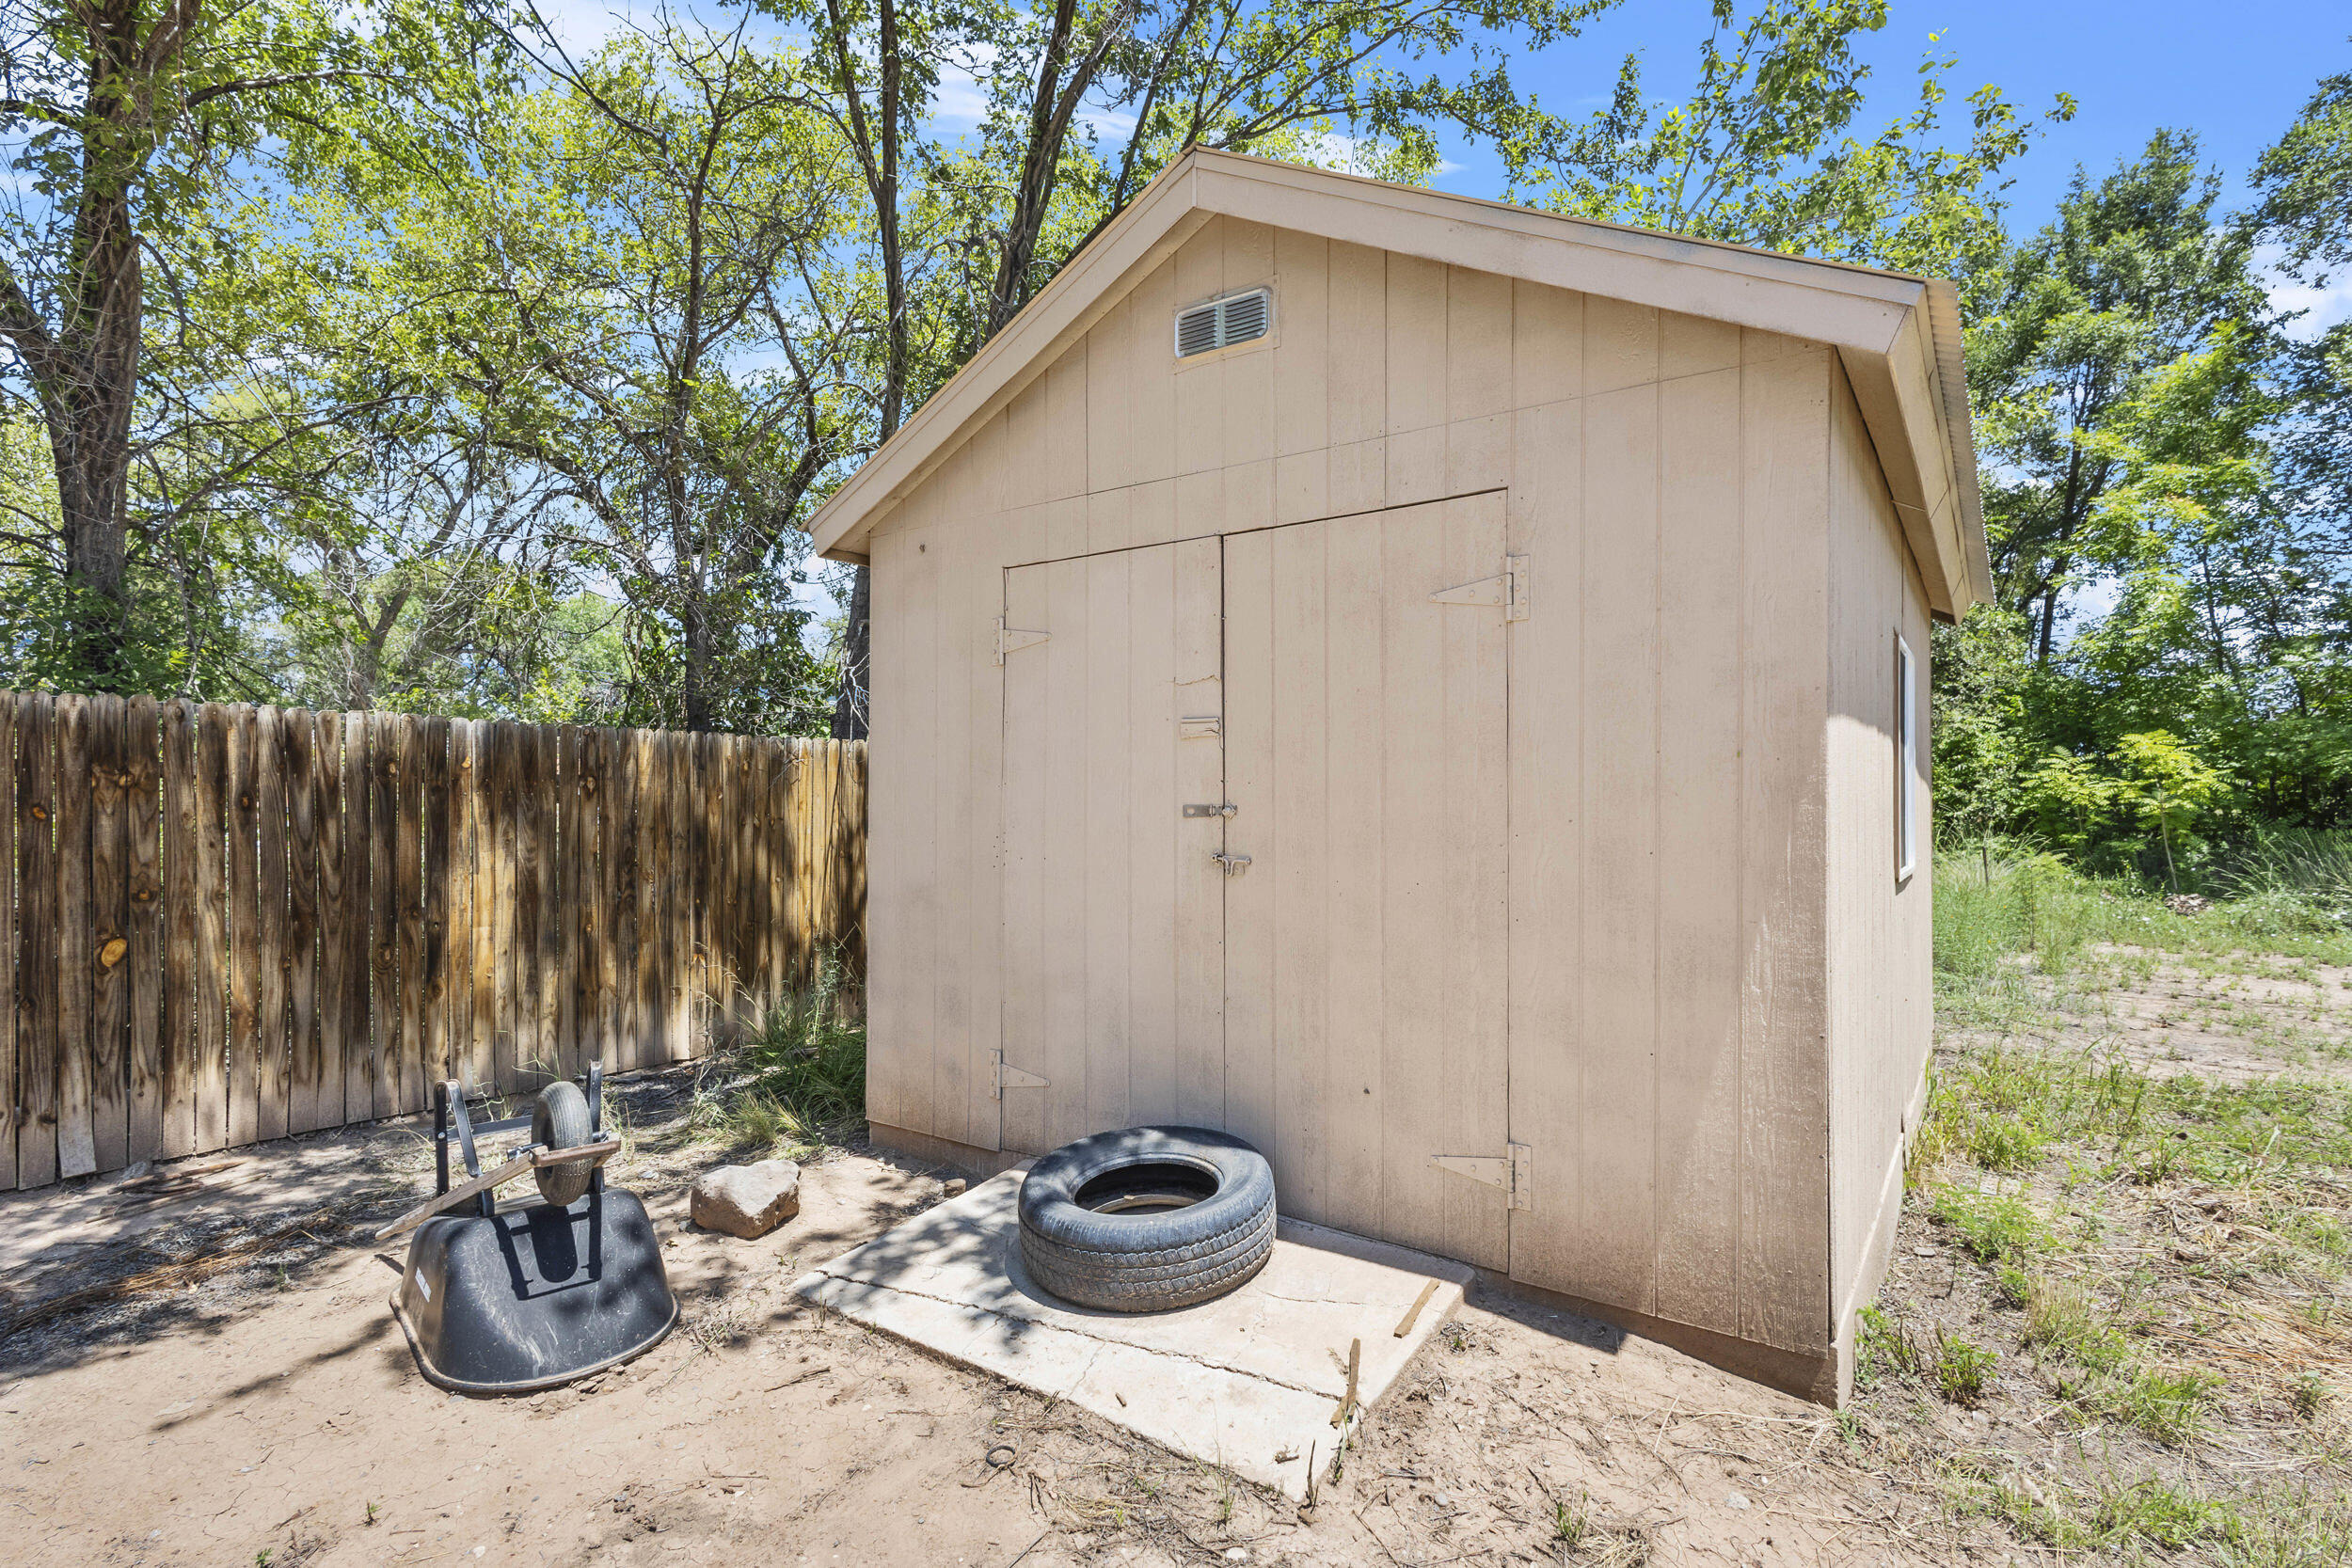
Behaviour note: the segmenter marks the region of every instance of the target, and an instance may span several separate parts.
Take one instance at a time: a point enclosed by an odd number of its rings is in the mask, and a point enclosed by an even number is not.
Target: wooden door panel
[[[1220,817],[1184,817],[1183,805],[1221,801],[1222,753],[1216,734],[1185,739],[1183,718],[1220,716],[1219,546],[1212,538],[1014,568],[1006,574],[1005,832],[1003,1047],[1007,1067],[1047,1082],[1004,1089],[1001,1104],[1003,1148],[1038,1154],[1096,1130],[1201,1118],[1222,1100]],[[1018,647],[1021,632],[1044,632],[1046,640]]]
[[[1226,887],[1227,1126],[1259,1143],[1274,1163],[1286,1212],[1501,1268],[1508,1258],[1508,1193],[1438,1168],[1437,1155],[1502,1155],[1507,1148],[1507,622],[1502,604],[1435,603],[1430,595],[1503,570],[1503,497],[1493,494],[1227,537],[1227,647],[1229,847],[1253,863]]]

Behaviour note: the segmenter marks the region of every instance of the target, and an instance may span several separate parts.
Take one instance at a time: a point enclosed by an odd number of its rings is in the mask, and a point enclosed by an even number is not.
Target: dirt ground
[[[805,1168],[801,1215],[758,1243],[705,1233],[686,1224],[684,1178],[712,1155],[660,1134],[683,1090],[659,1081],[631,1086],[637,1148],[614,1176],[647,1196],[686,1317],[678,1333],[635,1363],[571,1389],[515,1399],[459,1399],[423,1382],[386,1306],[401,1256],[364,1233],[428,1182],[417,1129],[395,1125],[259,1148],[203,1179],[210,1190],[156,1203],[115,1180],[0,1198],[11,1311],[135,1275],[167,1282],[23,1329],[0,1343],[0,1493],[10,1562],[62,1564],[489,1562],[1069,1563],[1559,1561],[1883,1562],[1910,1558],[1902,1504],[1845,1466],[1817,1463],[1839,1445],[1829,1415],[1585,1320],[1503,1298],[1466,1306],[1350,1442],[1311,1513],[1119,1431],[804,1307],[786,1291],[799,1272],[940,1198],[937,1177],[862,1151],[834,1152]],[[170,1272],[260,1235],[269,1243],[184,1284]],[[1015,1449],[1003,1469],[984,1463],[998,1443]]]
[[[195,1178],[106,1179],[0,1199],[0,1533],[9,1563],[231,1564],[485,1562],[881,1564],[1275,1563],[1901,1564],[2051,1561],[2020,1502],[2143,1460],[2184,1487],[2307,1473],[2310,1437],[2265,1383],[2226,1392],[2205,1439],[2168,1448],[2066,1409],[1977,1261],[1923,1196],[1906,1212],[1883,1306],[1899,1331],[1975,1336],[2003,1352],[1980,1398],[1938,1398],[1931,1377],[1888,1374],[1841,1415],[1764,1390],[1643,1339],[1511,1297],[1477,1291],[1336,1456],[1317,1456],[1324,1488],[1308,1512],[1128,1434],[803,1306],[787,1292],[797,1274],[941,1198],[940,1176],[851,1148],[805,1167],[802,1214],[758,1243],[703,1233],[685,1222],[685,1182],[721,1156],[696,1132],[689,1071],[621,1085],[631,1137],[614,1176],[647,1197],[686,1315],[679,1332],[637,1362],[571,1389],[515,1399],[454,1398],[423,1382],[386,1306],[402,1255],[366,1233],[430,1183],[420,1129],[393,1123],[182,1164]],[[2293,1072],[2341,1075],[2352,1033],[2352,974],[2289,966],[2239,973],[2117,955],[2098,985],[2042,987],[2008,1024],[1947,1033],[1945,1056],[1995,1045],[2114,1052],[2145,1069],[2236,1083]],[[2230,1212],[2191,1184],[2146,1189],[2217,1247],[2231,1245]],[[1987,1476],[2003,1487],[2001,1508],[1962,1501]]]

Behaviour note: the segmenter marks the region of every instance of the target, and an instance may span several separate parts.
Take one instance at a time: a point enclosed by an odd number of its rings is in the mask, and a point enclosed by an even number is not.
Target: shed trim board
[[[978,424],[999,411],[1118,299],[1216,214],[1818,341],[1838,350],[1877,447],[1906,537],[1927,574],[1932,610],[1951,619],[1992,593],[1963,369],[1957,295],[1947,281],[1836,261],[1790,256],[1198,148],[1163,171],[821,507],[809,525],[816,550],[825,558],[864,562],[867,531]]]
[[[1896,875],[1903,771],[1895,642],[1914,649],[1914,701],[1925,703],[1929,617],[1974,594],[1965,555],[1982,544],[1950,470],[1910,507],[1884,418],[1913,451],[1951,440],[1926,284],[1212,155],[1193,154],[1089,250],[974,363],[995,382],[950,384],[819,520],[874,569],[867,1105],[878,1141],[986,1169],[1104,1128],[1172,1120],[1230,1128],[1268,1152],[1286,1214],[1454,1257],[1818,1397],[1840,1398],[1851,1367],[1855,1314],[1881,1276],[1929,1039],[1930,879]],[[1181,305],[1271,284],[1278,332],[1178,361],[1169,325]],[[1740,319],[1803,296],[1812,337]],[[1200,188],[1230,207],[1289,190],[1277,223],[1200,206]],[[1423,255],[1449,222],[1487,266]],[[1683,302],[1679,310],[1597,291],[1601,275]],[[1884,354],[1825,341],[1875,321]]]

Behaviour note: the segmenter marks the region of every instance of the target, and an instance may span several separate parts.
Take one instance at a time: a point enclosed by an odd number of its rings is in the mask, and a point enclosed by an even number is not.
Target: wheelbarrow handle
[[[620,1150],[620,1138],[612,1137],[559,1149],[537,1149],[530,1155],[533,1166],[547,1166],[589,1160],[600,1164]]]
[[[519,1149],[504,1163],[416,1206],[376,1232],[373,1240],[383,1242],[415,1227],[437,1213],[458,1205],[488,1190],[538,1167],[587,1160],[601,1164],[620,1149],[619,1138],[610,1138],[554,1150],[533,1143]]]
[[[437,1212],[455,1206],[533,1168],[533,1155],[543,1151],[542,1146],[529,1145],[501,1164],[421,1203],[377,1231],[374,1239],[380,1243],[413,1228]]]

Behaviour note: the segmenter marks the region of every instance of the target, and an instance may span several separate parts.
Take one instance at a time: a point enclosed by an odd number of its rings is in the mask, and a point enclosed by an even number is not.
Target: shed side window
[[[1917,764],[1920,752],[1913,654],[1899,632],[1895,637],[1895,664],[1894,742],[1896,768],[1896,849],[1898,883],[1912,878],[1917,866],[1920,805]]]

